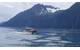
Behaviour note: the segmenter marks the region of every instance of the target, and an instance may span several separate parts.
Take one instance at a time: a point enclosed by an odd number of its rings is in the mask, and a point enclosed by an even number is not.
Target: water
[[[74,47],[80,46],[80,38],[79,40],[80,35],[80,31],[78,30],[73,30],[75,31],[71,30],[59,29],[38,29],[38,32],[32,35],[28,34],[25,33],[27,32],[20,32],[15,29],[7,28],[0,27],[0,47],[71,47],[76,46]]]

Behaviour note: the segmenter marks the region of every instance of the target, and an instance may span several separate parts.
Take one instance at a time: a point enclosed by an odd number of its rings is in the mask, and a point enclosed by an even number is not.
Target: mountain
[[[53,18],[49,16],[53,15],[52,12],[48,11],[47,8],[56,9],[58,9],[49,5],[35,4],[37,5],[35,5],[31,8],[22,12],[21,12],[6,22],[2,23],[1,26],[12,27],[22,27],[27,26],[36,27],[48,27],[49,24],[51,21],[49,20]],[[46,22],[50,21],[49,23],[48,23]],[[46,25],[47,26],[45,26],[45,25]]]
[[[79,2],[75,3],[74,5],[71,5],[73,6],[66,10],[61,10],[57,11],[54,13],[51,12],[47,10],[47,8],[56,9],[56,8],[49,5],[45,5],[39,4],[34,5],[33,7],[18,14],[16,16],[12,18],[8,21],[1,24],[1,26],[12,27],[23,27],[27,26],[32,27],[45,28],[63,28],[67,29],[71,28],[76,29],[80,29],[80,19],[79,21],[80,17],[79,18],[80,14],[80,3]]]
[[[67,28],[80,29],[80,19],[79,21],[80,17],[80,2],[78,2],[73,5],[68,9],[63,11],[64,12],[59,13],[55,12],[58,13],[54,16],[57,18],[54,18],[58,21],[55,23],[57,23],[56,27],[59,28]]]

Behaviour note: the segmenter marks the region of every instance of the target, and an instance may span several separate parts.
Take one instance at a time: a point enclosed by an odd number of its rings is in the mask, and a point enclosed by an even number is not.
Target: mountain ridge
[[[79,15],[80,16],[79,12],[80,13],[79,7],[80,9],[80,3],[78,2],[76,3],[69,8],[70,9],[65,10],[61,10],[57,11],[54,13],[49,13],[46,8],[47,7],[54,8],[55,9],[57,8],[48,5],[48,6],[43,5],[39,4],[35,5],[30,9],[22,12],[18,14],[14,17],[8,21],[2,24],[2,26],[13,27],[25,27],[26,26],[31,27],[44,28],[59,28],[72,29],[80,29],[80,25],[79,27],[80,23],[78,22],[80,22],[79,18],[80,19]],[[42,14],[39,13],[43,12],[42,13]]]

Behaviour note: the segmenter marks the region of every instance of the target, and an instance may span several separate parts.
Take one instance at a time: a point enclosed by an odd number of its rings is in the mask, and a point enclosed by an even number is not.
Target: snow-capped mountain
[[[36,15],[40,15],[44,14],[42,15],[49,13],[51,13],[51,10],[55,10],[55,11],[59,8],[54,7],[50,5],[37,4],[31,8],[30,11],[31,11]]]
[[[80,28],[79,24],[80,25],[79,21],[80,22],[79,20],[80,18],[79,19],[80,13],[79,15],[80,11],[79,9],[80,7],[80,3],[78,2],[76,3],[73,5],[71,5],[73,6],[66,10],[57,10],[59,8],[52,7],[54,6],[47,5],[37,4],[33,6],[33,7],[18,14],[12,18],[8,21],[3,23],[2,26],[15,27],[22,27],[26,26],[33,27],[46,28],[67,28],[65,29],[69,28],[73,28],[76,29],[74,28],[79,29]],[[54,12],[56,13],[53,13],[46,8],[49,8],[54,9],[58,11]]]
[[[51,18],[49,19],[49,16],[54,14],[47,9],[47,8],[55,9],[56,10],[57,8],[50,6],[50,5],[42,5],[42,4],[36,4],[36,5],[34,5],[33,7],[27,10],[24,11],[16,15],[15,17],[12,18],[9,21],[5,22],[5,26],[12,26],[12,27],[17,27],[18,26],[18,27],[23,27],[23,26],[33,26],[33,25],[38,27],[40,25],[41,21],[45,21],[47,25],[47,22],[46,21],[49,21]],[[43,23],[44,25],[45,23]],[[45,20],[47,20],[45,21]],[[17,24],[16,24],[17,23]],[[39,25],[38,24],[39,24]],[[42,25],[43,26],[43,25]]]

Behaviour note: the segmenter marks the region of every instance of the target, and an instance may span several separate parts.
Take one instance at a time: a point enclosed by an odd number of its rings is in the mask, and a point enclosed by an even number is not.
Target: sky
[[[64,10],[69,8],[75,3],[73,2],[0,2],[0,22],[6,21],[13,17],[20,12],[25,10],[28,9],[29,9],[36,4],[40,3],[41,4],[45,5],[49,5],[60,8],[62,10]]]

